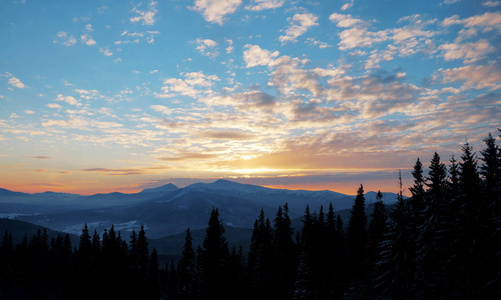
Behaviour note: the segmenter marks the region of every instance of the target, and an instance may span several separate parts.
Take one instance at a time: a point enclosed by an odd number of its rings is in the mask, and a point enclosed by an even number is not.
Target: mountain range
[[[192,231],[203,230],[206,226],[212,209],[217,208],[228,234],[233,235],[232,239],[237,240],[240,233],[243,240],[248,239],[254,222],[262,209],[268,218],[273,219],[279,206],[288,205],[291,219],[299,219],[303,214],[308,204],[311,211],[318,211],[321,205],[326,210],[331,202],[337,213],[351,209],[355,196],[325,190],[317,191],[274,189],[220,179],[212,183],[196,183],[183,188],[170,184],[144,190],[138,193],[129,194],[119,193],[99,194],[88,196],[73,194],[46,192],[45,193],[29,194],[0,189],[0,217],[15,219],[46,227],[55,230],[78,235],[86,223],[93,233],[95,229],[99,233],[113,224],[116,230],[120,230],[124,236],[128,237],[133,229],[138,230],[143,224],[149,238],[157,240],[157,244],[166,246],[169,240],[179,240],[188,226]],[[383,193],[382,201],[386,204],[393,204],[398,197],[393,193]],[[365,196],[367,208],[376,200],[376,192],[367,192]]]

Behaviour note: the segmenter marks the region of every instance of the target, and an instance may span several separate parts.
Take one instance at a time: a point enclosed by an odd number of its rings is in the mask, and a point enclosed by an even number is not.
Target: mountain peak
[[[145,189],[140,193],[158,192],[166,192],[176,190],[179,188],[177,186],[171,183],[169,183],[155,188],[149,188]]]
[[[242,184],[232,181],[224,179],[219,179],[215,181],[210,185],[225,186],[229,186],[242,185]]]

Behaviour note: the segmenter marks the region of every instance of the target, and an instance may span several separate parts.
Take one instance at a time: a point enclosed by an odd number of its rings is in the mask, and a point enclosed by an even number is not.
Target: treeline
[[[484,140],[485,146],[478,158],[468,143],[463,146],[460,161],[452,157],[447,165],[442,162],[439,153],[434,153],[426,175],[419,157],[414,166],[410,198],[404,199],[401,177],[397,203],[391,207],[386,207],[379,192],[371,216],[366,215],[363,185],[358,189],[348,224],[344,225],[332,206],[313,211],[306,207],[300,231],[292,229],[287,204],[279,208],[271,221],[262,211],[255,222],[249,250],[230,248],[224,236],[224,228],[217,209],[212,210],[203,244],[195,248],[190,230],[186,230],[185,242],[179,262],[159,267],[156,250],[149,253],[144,228],[137,234],[132,232],[129,244],[112,228],[104,231],[101,238],[96,231],[91,238],[87,226],[83,229],[78,248],[72,248],[68,234],[49,240],[47,234],[41,232],[13,247],[11,235],[6,231],[0,250],[0,298],[49,299],[328,299],[501,299],[501,152],[491,134]]]
[[[160,299],[160,273],[156,249],[149,253],[147,240],[143,226],[137,235],[134,230],[131,235],[129,244],[123,239],[120,232],[116,232],[113,226],[108,230],[104,230],[101,238],[95,230],[92,238],[89,231],[86,224],[81,233],[78,249],[72,247],[69,234],[61,235],[50,239],[46,231],[39,231],[30,238],[25,235],[22,241],[14,247],[12,234],[6,231],[0,249],[0,299]]]

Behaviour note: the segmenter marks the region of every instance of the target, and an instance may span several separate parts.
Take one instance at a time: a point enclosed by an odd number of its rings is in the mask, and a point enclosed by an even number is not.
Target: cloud
[[[486,1],[482,3],[483,6],[490,7],[495,7],[500,5],[501,3],[500,1]]]
[[[464,63],[471,63],[483,58],[483,56],[487,54],[495,51],[495,48],[490,45],[486,40],[480,40],[474,43],[466,43],[462,44],[454,43],[444,44],[439,47],[439,50],[441,50],[445,53],[443,55],[445,60],[448,61],[459,59],[464,59]]]
[[[225,39],[225,40],[228,44],[228,47],[225,49],[228,55],[229,54],[233,51],[234,48],[233,45],[233,40],[229,39]]]
[[[286,29],[285,34],[279,37],[279,40],[284,44],[288,42],[294,43],[297,42],[297,38],[305,33],[309,28],[320,25],[317,23],[318,17],[313,14],[295,14],[290,21],[290,26]]]
[[[453,25],[462,24],[466,27],[479,27],[485,30],[490,30],[494,29],[501,30],[501,13],[499,12],[489,13],[491,12],[487,12],[482,15],[478,15],[474,16],[464,19],[459,19],[459,15],[455,15],[451,17],[446,18],[442,23],[443,26],[449,26]]]
[[[46,105],[48,106],[46,107],[58,109],[62,108],[62,106],[58,104],[54,103],[50,103]]]
[[[88,119],[84,118],[80,116],[70,115],[68,120],[49,120],[42,122],[42,126],[47,127],[57,126],[57,127],[78,129],[85,130],[91,130],[91,128],[106,129],[110,129],[123,127],[123,125],[119,123],[113,122],[106,122]],[[97,142],[97,136],[95,141],[94,139],[92,140]]]
[[[161,105],[152,105],[151,108],[156,111],[162,113],[160,114],[170,115],[173,111],[173,110],[168,108],[168,107]]]
[[[194,98],[201,94],[208,94],[212,92],[209,88],[213,85],[215,81],[221,81],[216,75],[206,75],[201,71],[199,72],[195,72],[183,73],[185,79],[175,78],[169,78],[163,81],[164,86],[161,89],[164,94],[157,94],[157,97],[164,98],[172,97],[178,94]]]
[[[105,168],[91,168],[89,169],[81,169],[82,172],[93,172],[104,173],[109,176],[122,176],[139,175],[148,174],[147,170],[143,169],[135,168],[125,168],[121,169]]]
[[[446,84],[460,81],[464,83],[461,89],[463,91],[470,89],[481,89],[486,88],[490,90],[495,90],[501,88],[501,62],[495,62],[497,63],[486,65],[470,65],[457,68],[440,70],[438,73],[442,78],[440,82]]]
[[[266,50],[262,49],[260,46],[247,44],[243,47],[249,49],[244,51],[244,59],[247,68],[258,66],[269,66],[273,65],[275,61],[274,58],[280,55],[278,51],[273,52]]]
[[[194,6],[189,8],[201,13],[206,21],[211,23],[215,23],[219,25],[222,25],[226,15],[234,13],[240,5],[242,1],[240,0],[195,0]]]
[[[273,9],[282,7],[285,1],[283,0],[253,0],[251,5],[246,5],[245,9],[253,11],[259,11],[267,9]]]
[[[44,159],[42,160],[46,159],[50,159],[50,157],[46,156],[29,156],[29,158],[40,159]]]
[[[14,87],[21,89],[26,87],[19,79],[15,77],[11,77],[8,81],[9,84]]]
[[[95,45],[96,43],[96,42],[90,35],[86,34],[82,35],[81,36],[81,42],[89,46]]]
[[[256,136],[254,134],[246,132],[238,131],[233,131],[221,130],[223,131],[215,130],[211,130],[209,131],[205,131],[198,134],[199,137],[213,139],[234,140],[250,140],[255,138]]]
[[[68,34],[67,32],[61,31],[56,34],[56,38],[57,39],[53,40],[54,45],[58,43],[68,47],[73,46],[77,43],[77,41],[73,36]]]
[[[343,11],[348,9],[352,7],[353,7],[354,4],[354,0],[352,0],[349,2],[344,4],[340,9]]]
[[[330,45],[324,42],[322,42],[314,38],[307,38],[307,43],[312,46],[317,46],[321,49],[326,49],[324,48],[332,47]]]
[[[220,156],[216,154],[198,153],[192,153],[186,152],[188,153],[183,153],[176,156],[170,157],[162,157],[158,158],[159,160],[166,161],[180,161],[196,159],[208,159],[217,157]]]
[[[63,96],[62,94],[58,94],[56,99],[54,100],[59,101],[63,101],[71,105],[77,106],[81,106],[82,104],[75,99],[74,97],[70,96]]]
[[[219,45],[216,41],[209,39],[205,39],[197,38],[196,41],[197,46],[196,49],[202,54],[209,57],[214,58],[218,56],[219,52],[217,46]]]
[[[100,52],[104,54],[106,56],[112,56],[113,54],[113,52],[107,48],[100,48],[99,51]]]
[[[155,16],[157,12],[156,6],[157,2],[153,1],[151,1],[148,6],[148,10],[141,10],[137,9],[140,8],[141,4],[133,8],[131,12],[138,14],[138,16],[130,18],[130,22],[134,23],[137,22],[141,21],[143,25],[154,25],[155,21]]]
[[[34,114],[35,112],[31,110],[25,110],[24,113],[27,114]]]
[[[329,16],[329,20],[337,24],[338,27],[344,28],[353,27],[357,25],[367,25],[367,23],[361,19],[353,18],[352,15],[348,14],[342,14],[334,13]]]

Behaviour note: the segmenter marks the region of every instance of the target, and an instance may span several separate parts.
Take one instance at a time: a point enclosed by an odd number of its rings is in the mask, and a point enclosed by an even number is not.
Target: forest
[[[501,299],[501,151],[490,133],[484,140],[485,146],[477,155],[467,141],[463,146],[458,160],[453,156],[445,164],[438,153],[434,153],[426,173],[419,157],[412,169],[413,182],[409,189],[411,197],[404,197],[401,176],[397,179],[400,187],[396,204],[386,208],[380,192],[372,213],[367,216],[363,185],[359,186],[348,223],[344,224],[332,205],[311,211],[307,205],[302,220],[302,228],[292,228],[286,202],[271,219],[262,212],[255,221],[249,249],[230,247],[224,236],[225,230],[217,208],[212,209],[202,246],[195,246],[188,227],[179,261],[160,266],[156,249],[150,251],[144,227],[125,238],[112,227],[101,234],[89,232],[87,225],[83,228],[78,245],[72,245],[68,234],[49,239],[47,233],[42,231],[14,245],[12,234],[6,231],[0,246],[0,299],[459,299]]]

